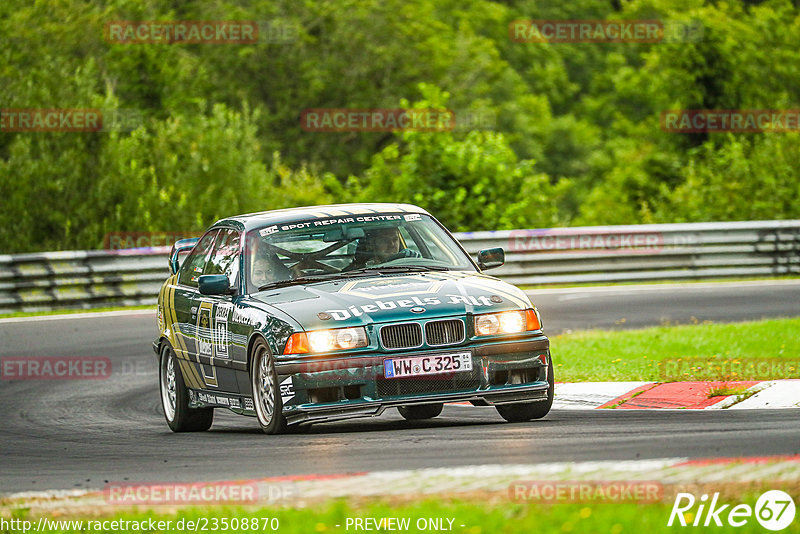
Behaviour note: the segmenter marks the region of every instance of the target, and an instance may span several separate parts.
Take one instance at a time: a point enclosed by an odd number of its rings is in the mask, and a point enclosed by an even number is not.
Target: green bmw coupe
[[[232,217],[214,223],[201,238],[176,241],[169,258],[170,274],[158,296],[158,337],[152,345],[159,359],[161,398],[166,420],[172,431],[203,431],[211,426],[215,407],[256,417],[263,431],[270,434],[305,428],[316,422],[375,416],[394,406],[408,420],[433,418],[440,414],[444,403],[461,402],[494,407],[510,423],[540,418],[549,412],[554,397],[553,366],[538,312],[523,291],[483,272],[504,263],[503,249],[481,250],[475,262],[436,219],[419,207],[403,204],[351,204],[277,210]]]

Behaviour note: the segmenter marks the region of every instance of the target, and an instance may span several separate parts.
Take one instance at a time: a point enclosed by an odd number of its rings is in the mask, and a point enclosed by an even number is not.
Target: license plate
[[[384,378],[392,378],[441,374],[466,371],[472,371],[472,356],[470,352],[452,354],[432,355],[416,357],[384,359]]]

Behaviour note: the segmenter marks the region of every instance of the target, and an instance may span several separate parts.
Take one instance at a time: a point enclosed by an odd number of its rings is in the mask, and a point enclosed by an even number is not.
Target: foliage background
[[[670,134],[659,129],[659,113],[667,109],[800,109],[799,8],[788,0],[705,2],[697,0],[577,0],[570,2],[527,0],[272,0],[191,2],[183,0],[5,0],[0,3],[0,108],[93,108],[138,110],[145,119],[136,131],[115,133],[0,133],[0,252],[100,248],[107,231],[197,231],[225,215],[298,205],[358,201],[412,202],[427,208],[454,231],[604,224],[795,218],[800,217],[799,134]],[[548,44],[511,42],[508,22],[519,19],[652,19],[702,23],[702,40],[651,44]],[[299,115],[306,108],[393,108],[443,106],[497,119],[493,129],[436,133],[308,133],[300,128]],[[111,20],[265,20],[297,29],[294,39],[282,44],[206,45],[112,44],[103,39],[104,24]]]

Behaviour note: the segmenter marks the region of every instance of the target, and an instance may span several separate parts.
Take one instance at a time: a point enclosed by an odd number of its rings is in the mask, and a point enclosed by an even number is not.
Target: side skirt
[[[189,408],[195,408],[216,407],[229,409],[235,413],[255,417],[256,413],[254,409],[253,401],[252,397],[244,396],[237,394],[226,393],[197,389],[189,389]]]

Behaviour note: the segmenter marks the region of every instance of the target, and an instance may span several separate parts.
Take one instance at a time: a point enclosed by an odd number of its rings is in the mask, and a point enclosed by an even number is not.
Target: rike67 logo
[[[692,493],[678,493],[669,517],[667,526],[719,526],[742,527],[755,517],[756,521],[764,528],[773,531],[779,531],[788,527],[794,520],[796,511],[795,504],[791,496],[781,490],[771,490],[762,494],[756,502],[755,507],[745,504],[732,505],[719,503],[719,493],[714,493],[710,501],[708,495],[703,493],[698,500]]]

